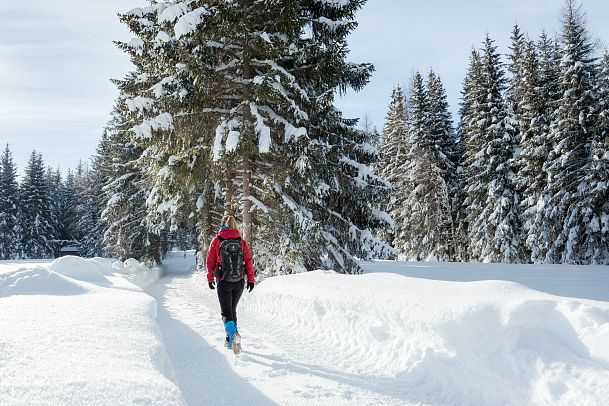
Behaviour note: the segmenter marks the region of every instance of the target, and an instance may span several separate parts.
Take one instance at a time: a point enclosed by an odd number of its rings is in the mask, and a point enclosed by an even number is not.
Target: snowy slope
[[[102,259],[87,260],[67,256],[52,263],[36,262],[0,262],[0,405],[99,405],[150,404],[177,405],[183,403],[179,390],[165,374],[171,373],[164,348],[160,342],[156,320],[156,302],[139,287],[114,274],[110,262]],[[122,271],[138,271],[122,265]]]
[[[156,274],[144,274],[137,263],[115,264],[111,275],[106,267],[98,268],[99,276],[79,262],[56,267],[57,273],[45,265],[30,265],[30,277],[37,270],[46,283],[16,283],[15,265],[0,265],[0,400],[8,393],[17,404],[45,404],[45,400],[54,399],[53,404],[95,404],[111,384],[114,388],[103,404],[264,405],[272,404],[289,405],[605,405],[609,395],[609,302],[598,300],[597,285],[608,286],[609,277],[603,268],[593,276],[585,273],[592,268],[566,270],[548,266],[548,272],[537,276],[533,270],[511,268],[521,281],[556,290],[550,275],[562,274],[560,297],[510,281],[488,280],[471,264],[431,264],[397,263],[365,264],[372,273],[350,276],[321,271],[271,278],[259,283],[252,293],[244,293],[239,309],[239,327],[246,351],[237,358],[223,347],[223,330],[215,291],[209,291],[204,274],[190,272],[194,266],[192,253],[172,255],[164,265],[166,277],[153,284]],[[495,280],[507,275],[505,268],[485,268]],[[50,343],[39,339],[38,329],[43,329]],[[452,281],[443,273],[471,281]],[[53,324],[43,321],[41,315],[56,320]],[[405,275],[413,272],[423,272],[415,277]],[[131,282],[146,288],[145,293]],[[81,398],[74,398],[78,387]],[[576,292],[579,298],[566,296]]]

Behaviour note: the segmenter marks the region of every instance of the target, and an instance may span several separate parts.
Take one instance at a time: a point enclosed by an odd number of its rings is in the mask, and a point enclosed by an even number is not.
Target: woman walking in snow
[[[245,281],[247,276],[247,288],[250,292],[254,289],[255,281],[252,260],[247,244],[241,237],[237,227],[236,219],[231,215],[223,216],[221,229],[211,243],[206,260],[208,285],[211,290],[215,289],[217,280],[217,291],[221,309],[221,313],[226,333],[226,346],[233,349],[235,353],[240,352],[241,346],[240,337],[238,333],[236,308],[244,289]]]

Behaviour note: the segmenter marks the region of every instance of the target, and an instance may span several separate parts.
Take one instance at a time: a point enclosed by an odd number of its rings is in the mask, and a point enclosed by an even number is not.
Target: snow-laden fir
[[[609,397],[609,269],[600,267],[392,262],[362,263],[368,272],[360,276],[317,271],[270,278],[259,283],[252,293],[245,293],[239,307],[239,329],[244,339],[244,352],[238,357],[223,347],[224,333],[215,292],[208,289],[204,274],[194,272],[194,252],[172,252],[163,268],[147,269],[134,260],[120,261],[66,257],[53,261],[0,261],[0,403],[11,405],[97,405],[106,404],[191,405],[232,404],[265,405],[479,405],[603,405]]]
[[[291,272],[293,268],[327,268],[349,273],[361,272],[357,259],[388,258],[394,250],[375,234],[375,230],[388,225],[388,217],[381,208],[392,186],[369,168],[379,154],[370,144],[368,135],[356,127],[357,120],[344,118],[334,104],[335,97],[349,89],[360,90],[368,82],[373,70],[372,64],[348,62],[347,36],[356,26],[355,15],[365,1],[349,0],[215,2],[207,0],[178,0],[169,2],[157,2],[122,13],[119,18],[131,31],[136,39],[117,44],[130,57],[135,69],[116,82],[119,92],[107,146],[129,145],[135,154],[128,165],[140,173],[148,192],[143,206],[136,207],[144,225],[156,241],[181,229],[196,230],[198,247],[204,251],[214,235],[223,212],[238,216],[244,238],[258,254],[259,270],[268,275]],[[122,169],[110,174],[104,190],[110,203],[102,218],[114,229],[105,234],[111,252],[123,254],[127,241],[117,236],[127,208],[141,202],[126,195],[134,190],[114,181],[124,175]]]

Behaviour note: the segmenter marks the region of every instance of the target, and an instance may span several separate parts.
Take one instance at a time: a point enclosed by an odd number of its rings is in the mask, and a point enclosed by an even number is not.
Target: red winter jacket
[[[221,242],[219,238],[215,237],[212,241],[206,258],[207,276],[208,282],[214,282],[214,272],[219,266],[221,261],[220,252],[220,246]],[[254,283],[255,281],[252,259],[246,243],[242,238],[241,243],[244,256],[245,267],[248,282]],[[224,239],[235,239],[240,238],[239,230],[227,228],[228,229],[223,229],[218,232],[218,236]],[[218,278],[220,281],[222,278]]]

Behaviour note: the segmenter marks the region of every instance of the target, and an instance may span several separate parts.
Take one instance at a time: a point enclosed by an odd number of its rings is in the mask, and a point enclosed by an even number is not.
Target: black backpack
[[[220,248],[220,267],[217,271],[218,273],[216,276],[221,278],[226,281],[231,282],[237,282],[241,280],[245,273],[244,258],[243,249],[241,243],[241,238],[233,239],[224,239],[218,236],[217,238],[221,241]]]

